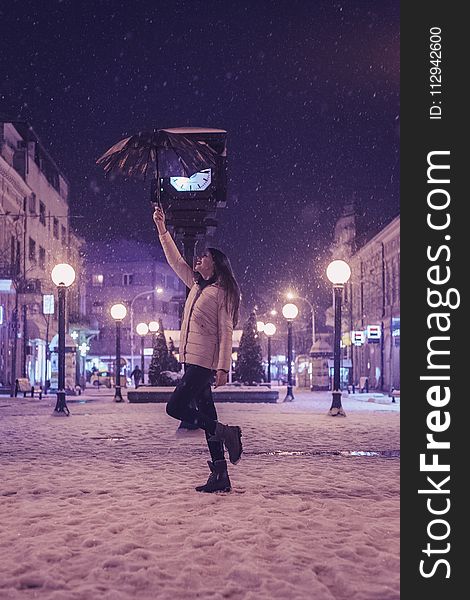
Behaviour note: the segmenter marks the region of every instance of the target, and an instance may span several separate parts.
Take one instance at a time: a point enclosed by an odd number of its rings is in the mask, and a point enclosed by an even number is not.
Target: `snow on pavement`
[[[71,417],[52,417],[55,396],[38,400],[0,397],[0,447],[2,467],[0,490],[0,599],[103,600],[203,599],[266,600],[395,600],[399,598],[399,458],[383,458],[379,452],[399,451],[399,405],[362,402],[342,396],[347,418],[327,416],[332,395],[325,393],[296,392],[296,402],[276,404],[218,404],[219,420],[243,426],[244,454],[240,463],[229,468],[233,489],[230,494],[200,494],[193,489],[208,478],[207,453],[203,431],[178,431],[178,423],[166,415],[164,404],[113,403],[112,396],[102,390],[68,401]]]

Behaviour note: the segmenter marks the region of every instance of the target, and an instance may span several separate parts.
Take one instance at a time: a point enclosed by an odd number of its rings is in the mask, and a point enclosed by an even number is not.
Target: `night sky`
[[[130,237],[155,242],[147,184],[106,177],[94,160],[121,138],[152,127],[200,126],[227,129],[229,176],[228,208],[220,214],[220,225],[212,242],[230,256],[247,307],[256,300],[255,294],[270,295],[292,281],[303,295],[319,302],[327,287],[324,274],[334,223],[345,202],[355,199],[359,230],[373,233],[399,213],[399,0],[341,2],[305,0],[240,2],[203,1],[38,0],[0,2],[0,115],[27,119],[71,184],[72,224],[85,239]]]

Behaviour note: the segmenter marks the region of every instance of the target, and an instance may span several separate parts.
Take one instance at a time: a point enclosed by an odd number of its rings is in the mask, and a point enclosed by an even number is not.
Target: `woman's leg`
[[[167,404],[166,411],[168,415],[176,419],[197,425],[199,428],[203,429],[210,435],[214,435],[217,423],[216,419],[195,408],[191,400],[196,401],[208,385],[209,389],[212,375],[212,370],[195,365],[187,365],[184,376],[177,386],[170,398]]]
[[[230,462],[237,465],[243,451],[241,439],[242,435],[240,427],[236,426],[225,425],[193,406],[191,400],[196,400],[210,383],[212,375],[211,370],[195,365],[188,365],[183,378],[171,396],[166,408],[167,414],[179,420],[196,425],[210,435],[210,442],[222,442],[228,451]]]
[[[206,416],[214,421],[218,421],[217,413],[213,399],[211,387],[210,383],[208,383],[197,398],[196,401],[198,410]],[[222,441],[211,439],[214,436],[206,430],[205,433],[207,443],[211,457],[213,462],[225,459],[224,458],[224,446]]]

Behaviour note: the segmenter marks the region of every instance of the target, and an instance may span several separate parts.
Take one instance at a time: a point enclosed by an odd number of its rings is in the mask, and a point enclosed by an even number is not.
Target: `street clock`
[[[226,131],[218,129],[190,128],[178,128],[167,131],[184,134],[188,138],[209,146],[213,152],[213,164],[201,166],[200,170],[188,176],[182,176],[180,172],[172,175],[170,170],[167,176],[153,182],[152,200],[156,202],[158,198],[165,212],[167,224],[178,234],[194,234],[198,237],[205,235],[209,227],[213,230],[216,223],[216,210],[226,206],[227,184]]]
[[[212,170],[209,168],[196,173],[195,173],[189,177],[169,177],[170,185],[178,192],[198,192],[207,190],[211,186],[212,176]]]
[[[154,182],[154,192],[158,191],[155,186],[159,185],[160,199],[164,209],[171,205],[171,209],[178,210],[194,207],[203,207],[209,200],[209,204],[217,204],[222,207],[226,201],[227,178],[226,139],[227,132],[224,130],[187,127],[183,128],[168,129],[169,132],[181,133],[188,138],[206,145],[213,151],[214,164],[202,166],[198,172],[183,176],[179,173],[171,174]]]

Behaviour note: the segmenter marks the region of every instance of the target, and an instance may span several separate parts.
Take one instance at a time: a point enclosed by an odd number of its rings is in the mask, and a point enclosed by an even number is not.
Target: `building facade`
[[[344,334],[343,339],[348,347],[352,366],[352,381],[358,384],[362,378],[367,378],[369,388],[388,392],[392,389],[400,389],[400,217],[398,216],[353,254],[348,260],[352,272],[350,280],[345,288],[345,320],[349,320],[349,324],[343,322]]]
[[[121,355],[125,361],[128,375],[137,363],[141,368],[141,339],[136,331],[137,324],[161,320],[165,330],[179,330],[182,307],[186,298],[185,287],[169,266],[163,256],[158,239],[153,246],[130,240],[119,240],[107,243],[103,242],[88,243],[85,250],[86,274],[86,315],[91,328],[94,332],[87,341],[88,348],[86,361],[88,370],[93,366],[99,369],[112,369],[116,348],[116,325],[111,316],[110,311],[111,306],[116,303],[123,303],[127,309],[127,314],[121,325]],[[148,334],[144,339],[146,361],[145,370],[147,371],[152,351],[152,335]]]
[[[50,377],[50,367],[48,358],[48,344],[57,330],[57,307],[51,315],[44,309],[46,304],[52,305],[47,299],[57,295],[50,275],[54,265],[60,262],[70,262],[77,272],[77,281],[81,278],[80,260],[75,262],[82,240],[70,230],[69,184],[50,156],[29,124],[22,122],[6,122],[0,121],[0,343],[0,384],[10,388],[18,376],[27,377],[33,385],[44,385]],[[79,320],[81,308],[78,289],[75,283],[69,294],[75,301],[75,312]]]

